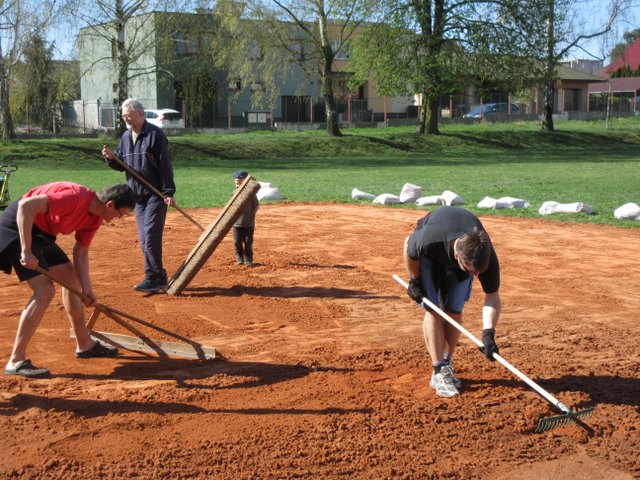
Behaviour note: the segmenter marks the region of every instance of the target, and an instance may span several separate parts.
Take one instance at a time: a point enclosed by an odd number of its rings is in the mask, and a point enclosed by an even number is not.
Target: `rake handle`
[[[515,367],[497,353],[494,353],[493,356],[497,361],[526,383],[545,399],[551,403],[557,408],[565,413],[570,413],[571,411],[568,407],[561,402]],[[449,323],[475,343],[479,347],[483,347],[483,343],[470,332],[427,298],[423,296],[422,301]],[[396,274],[393,274],[393,278],[406,289],[409,284]]]
[[[83,301],[89,298],[86,294],[72,287],[66,282],[51,275],[52,274],[38,265],[34,268],[37,272],[45,276],[54,282],[73,293],[82,299]],[[109,313],[109,308],[97,302],[93,303],[93,307],[102,312],[106,314]]]
[[[121,166],[130,174],[142,183],[154,193],[164,200],[166,201],[167,197],[154,186],[145,178],[140,174],[115,155],[111,160],[115,161]],[[192,223],[202,231],[206,230],[202,225],[182,209],[176,205],[173,205],[173,207],[188,219]]]

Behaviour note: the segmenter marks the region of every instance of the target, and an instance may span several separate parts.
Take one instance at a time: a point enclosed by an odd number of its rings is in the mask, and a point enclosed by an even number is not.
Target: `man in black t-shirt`
[[[461,332],[423,304],[423,296],[437,305],[460,324],[464,305],[469,299],[473,277],[477,275],[485,295],[483,311],[483,351],[489,360],[494,361],[493,353],[499,353],[495,340],[495,329],[501,310],[499,291],[500,283],[499,261],[490,239],[479,219],[467,210],[459,207],[442,206],[419,221],[416,229],[405,241],[404,254],[405,264],[409,277],[408,295],[418,303],[426,308],[423,324],[424,339],[434,367],[430,385],[440,397],[452,397],[459,394],[461,383],[453,370],[452,357]]]

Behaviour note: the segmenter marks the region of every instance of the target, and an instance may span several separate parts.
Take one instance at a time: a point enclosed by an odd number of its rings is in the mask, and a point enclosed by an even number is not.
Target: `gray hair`
[[[122,111],[123,111],[128,108],[133,110],[135,111],[139,111],[144,112],[145,108],[139,100],[131,98],[127,98],[122,104]]]

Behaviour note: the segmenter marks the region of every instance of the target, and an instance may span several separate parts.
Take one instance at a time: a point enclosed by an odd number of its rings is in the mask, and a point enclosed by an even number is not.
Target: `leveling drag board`
[[[179,295],[188,285],[233,226],[235,222],[242,214],[247,204],[260,188],[259,183],[249,175],[236,190],[218,217],[201,235],[196,245],[187,258],[173,275],[169,282],[166,292],[173,295]]]

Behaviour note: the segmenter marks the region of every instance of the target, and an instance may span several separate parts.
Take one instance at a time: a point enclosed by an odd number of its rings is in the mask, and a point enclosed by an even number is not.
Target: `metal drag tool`
[[[167,358],[171,356],[202,360],[211,360],[219,356],[214,348],[203,345],[193,340],[175,333],[146,321],[97,302],[93,304],[94,311],[86,325],[92,337],[102,340],[117,347],[146,354],[150,353],[162,358]],[[118,324],[133,333],[136,336],[130,336],[112,333],[96,331],[92,330],[101,312]],[[129,320],[179,340],[178,342],[158,340],[149,338],[141,331],[129,323]],[[82,292],[75,289],[62,280],[56,278],[40,266],[36,266],[35,270],[84,300],[88,297]]]
[[[563,413],[560,415],[540,419],[535,431],[537,433],[574,423],[584,427],[583,421],[591,417],[596,407],[591,407],[577,411],[573,411],[512,365],[496,352],[492,356],[501,364],[526,383],[540,395]],[[445,320],[475,343],[479,347],[483,347],[482,342],[427,298],[423,297],[423,303],[428,306]],[[403,279],[394,273],[393,278],[406,289],[409,285]]]

